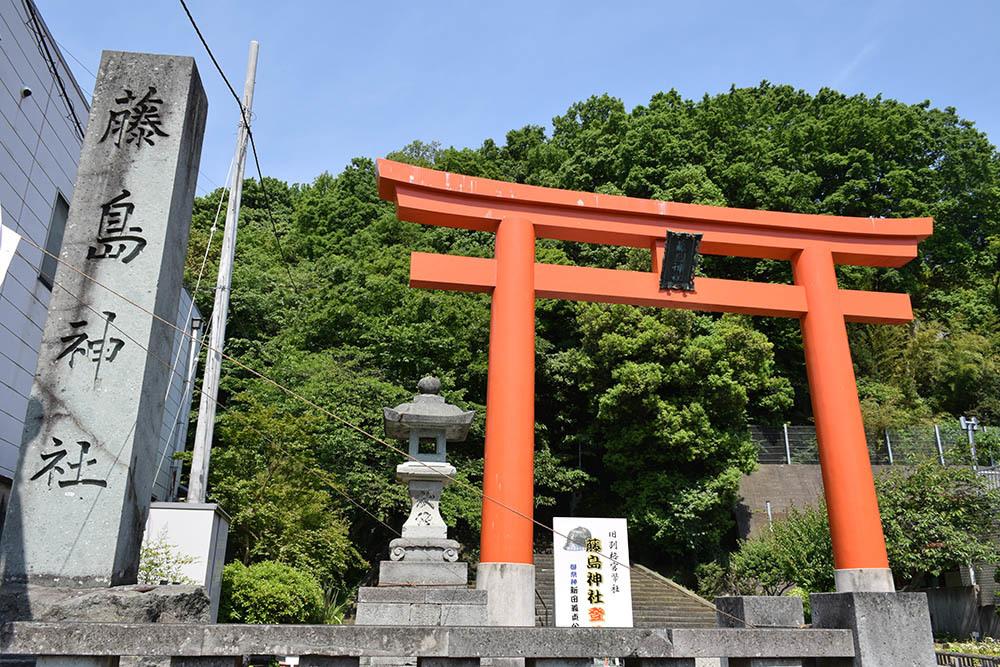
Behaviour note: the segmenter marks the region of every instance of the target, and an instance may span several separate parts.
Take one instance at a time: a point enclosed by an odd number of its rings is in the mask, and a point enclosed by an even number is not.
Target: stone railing
[[[266,626],[236,625],[13,622],[0,627],[0,651],[5,657],[26,656],[86,658],[65,661],[78,666],[111,663],[109,656],[140,656],[170,658],[173,665],[237,665],[245,655],[300,655],[299,667],[348,667],[358,664],[358,657],[416,656],[422,666],[461,667],[478,663],[478,658],[523,657],[538,666],[557,659],[561,665],[591,665],[593,657],[624,658],[629,666],[695,666],[695,658],[847,658],[855,656],[853,632],[841,629],[689,629],[434,627],[344,626]],[[44,664],[63,663],[58,659],[46,658]]]

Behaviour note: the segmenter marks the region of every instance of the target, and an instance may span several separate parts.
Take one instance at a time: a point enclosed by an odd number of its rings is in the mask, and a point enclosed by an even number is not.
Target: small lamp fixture
[[[685,233],[667,230],[664,256],[661,269],[660,284],[660,289],[694,291],[694,275],[699,259],[699,250],[702,234]]]

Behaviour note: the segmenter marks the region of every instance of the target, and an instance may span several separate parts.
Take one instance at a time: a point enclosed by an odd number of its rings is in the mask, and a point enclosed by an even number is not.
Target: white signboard
[[[557,627],[632,627],[633,623],[626,519],[620,518],[553,517],[554,539],[555,623]]]

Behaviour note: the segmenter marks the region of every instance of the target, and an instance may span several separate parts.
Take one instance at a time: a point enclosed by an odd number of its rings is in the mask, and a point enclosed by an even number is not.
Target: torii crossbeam
[[[518,588],[517,564],[523,565],[533,581],[532,530],[533,491],[534,413],[534,298],[554,298],[800,318],[833,546],[837,591],[893,591],[845,325],[845,321],[897,324],[913,319],[909,295],[838,289],[834,264],[899,267],[916,257],[918,243],[932,233],[932,219],[878,219],[785,213],[673,203],[545,188],[476,178],[378,160],[378,184],[380,197],[396,202],[400,220],[497,233],[495,259],[412,253],[410,285],[416,287],[492,293],[484,480],[484,498],[479,585],[491,589],[497,585],[483,579],[507,577]],[[694,292],[660,290],[659,275],[667,229],[702,234],[701,253],[786,260],[792,263],[794,282],[791,286],[696,277]],[[652,261],[649,273],[535,263],[535,238],[650,248]],[[507,600],[506,624],[533,624],[531,591],[525,601]]]

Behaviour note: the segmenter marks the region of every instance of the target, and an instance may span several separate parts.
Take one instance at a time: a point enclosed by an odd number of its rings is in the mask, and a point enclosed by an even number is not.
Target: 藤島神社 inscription
[[[121,146],[123,138],[126,144],[134,143],[139,149],[145,143],[151,146],[155,144],[154,140],[155,136],[165,137],[169,136],[162,128],[160,108],[164,101],[156,96],[157,89],[150,85],[145,95],[137,101],[136,96],[131,90],[125,89],[124,95],[114,99],[117,107],[109,110],[107,127],[100,141],[102,142],[110,138],[116,146]]]

